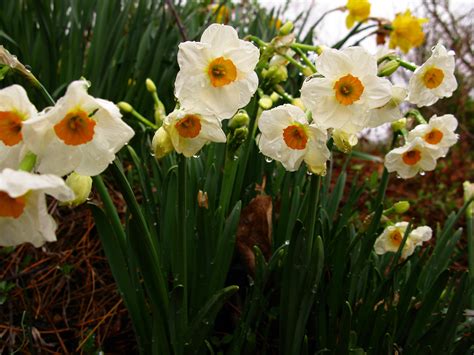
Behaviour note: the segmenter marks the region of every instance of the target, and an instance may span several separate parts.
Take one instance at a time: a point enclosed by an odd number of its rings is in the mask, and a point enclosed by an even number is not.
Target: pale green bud
[[[149,78],[147,78],[146,81],[146,87],[149,92],[152,93],[156,92],[157,90],[155,83]]]
[[[304,111],[305,111],[305,107],[303,101],[302,102],[301,98],[294,98],[291,102],[291,104],[300,108]]]
[[[228,128],[234,130],[240,127],[247,126],[249,125],[250,119],[247,112],[245,110],[241,109],[231,118],[228,124]]]
[[[464,194],[464,199],[465,203],[474,198],[474,184],[468,181],[463,182]],[[472,201],[469,205],[466,210],[466,214],[467,218],[473,218],[474,216],[474,201]]]
[[[407,201],[399,201],[393,205],[394,212],[398,214],[402,214],[408,211],[410,207],[410,203]]]
[[[268,69],[264,69],[262,72],[262,76],[267,79],[276,84],[287,80],[288,76],[288,72],[286,66],[284,65],[271,65]]]
[[[400,131],[406,127],[406,125],[407,121],[405,117],[404,117],[400,119],[391,123],[392,130],[395,132],[396,132]]]
[[[160,159],[162,158],[174,150],[171,139],[167,131],[161,126],[155,133],[152,142],[152,148],[156,159]]]
[[[89,176],[84,176],[80,175],[73,171],[67,178],[65,182],[68,187],[74,192],[75,197],[73,200],[60,203],[63,205],[67,205],[73,207],[78,206],[86,202],[91,192],[92,186],[92,178]]]
[[[289,21],[284,24],[284,25],[280,27],[279,34],[281,36],[285,36],[289,34],[293,31],[294,27],[294,26],[293,22]]]
[[[131,113],[133,110],[133,108],[129,103],[122,101],[117,104],[120,110],[124,111],[122,112]]]
[[[265,95],[261,97],[258,103],[259,103],[259,105],[262,109],[267,110],[271,108],[273,106],[273,102],[270,96],[266,95]]]
[[[391,61],[386,61],[381,64],[378,69],[378,76],[388,76],[392,74],[397,70],[400,65],[400,62],[396,60],[389,60]]]
[[[314,71],[309,67],[304,67],[304,69],[302,71],[303,75],[307,77],[308,77],[314,74]]]
[[[271,93],[270,97],[275,104],[280,98],[280,95],[278,93],[274,92],[272,92],[272,95]]]

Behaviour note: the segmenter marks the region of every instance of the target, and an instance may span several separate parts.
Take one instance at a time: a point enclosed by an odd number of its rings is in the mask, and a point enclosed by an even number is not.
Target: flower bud
[[[409,210],[410,206],[410,203],[407,201],[399,201],[393,205],[394,211],[394,212],[398,214],[402,214]]]
[[[271,100],[272,98],[273,103],[276,103],[278,100],[279,102],[280,96],[278,93],[274,92],[272,92],[272,94],[270,96]]]
[[[151,93],[155,93],[157,90],[155,83],[149,78],[147,78],[146,81],[146,86],[147,90]]]
[[[358,140],[357,136],[354,134],[350,134],[346,132],[339,130],[335,129],[337,130],[334,130],[332,136],[335,144],[340,151],[347,154],[351,152],[353,147],[357,144]]]
[[[61,203],[62,205],[66,205],[71,207],[75,207],[80,205],[86,202],[91,192],[92,186],[92,178],[89,176],[83,176],[73,172],[67,178],[65,182],[68,187],[74,192],[75,198],[72,200]]]
[[[474,198],[474,184],[468,181],[463,182],[464,194],[464,200],[466,204],[469,201]],[[469,218],[473,218],[474,216],[474,201],[472,201],[469,205],[466,210],[466,217]]]
[[[262,72],[262,76],[266,79],[270,80],[272,83],[276,84],[287,80],[288,76],[288,72],[286,66],[284,65],[270,65],[269,69],[264,69]]]
[[[285,36],[292,32],[294,28],[294,26],[293,22],[289,21],[282,26],[281,27],[279,33],[280,36]]]
[[[378,76],[388,76],[392,74],[397,70],[400,65],[400,61],[394,59],[392,60],[386,61],[381,64],[378,69]]]
[[[159,126],[161,126],[162,123],[166,114],[165,108],[162,102],[160,101],[159,100],[158,105],[155,105],[154,115],[155,123]]]
[[[400,119],[391,123],[392,130],[395,132],[396,132],[400,131],[406,127],[406,123],[407,121],[405,117],[404,117]]]
[[[152,143],[152,148],[156,159],[160,159],[162,158],[174,150],[170,137],[167,131],[161,126],[156,132],[153,138]]]
[[[122,101],[117,104],[120,110],[124,111],[122,112],[131,113],[133,110],[133,108],[129,103]]]
[[[317,175],[324,176],[326,175],[327,171],[326,164],[318,166],[313,166],[307,165],[307,169],[312,173]]]
[[[273,102],[269,95],[263,95],[259,100],[259,105],[262,109],[266,110],[270,109],[273,105]]]
[[[304,67],[303,71],[302,72],[304,76],[308,77],[314,74],[314,71],[309,67]]]
[[[242,109],[241,109],[232,117],[228,124],[228,128],[232,130],[234,130],[237,128],[244,126],[248,126],[250,121],[249,117],[246,111]]]

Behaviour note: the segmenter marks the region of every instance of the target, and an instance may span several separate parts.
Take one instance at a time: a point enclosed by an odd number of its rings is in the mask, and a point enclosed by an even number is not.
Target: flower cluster
[[[56,224],[48,212],[45,196],[47,194],[66,204],[76,205],[85,201],[91,191],[91,177],[102,173],[114,159],[116,153],[134,136],[134,131],[122,121],[118,108],[110,101],[94,98],[87,93],[89,82],[82,80],[71,82],[65,94],[55,105],[39,112],[29,100],[25,90],[17,84],[0,90],[0,246],[12,246],[28,242],[37,247],[48,241],[56,240],[55,234]],[[66,182],[60,177],[70,174]]]
[[[237,30],[229,26],[217,24],[213,24],[206,29],[202,35],[200,43],[190,41],[179,44],[178,63],[180,68],[175,83],[175,94],[181,106],[169,114],[164,120],[162,128],[157,130],[154,140],[154,152],[161,152],[160,157],[170,151],[164,147],[169,141],[177,152],[187,157],[195,156],[207,142],[226,142],[226,136],[222,129],[222,121],[230,118],[241,108],[247,105],[258,87],[258,77],[254,70],[260,55],[258,48],[251,43],[238,38]]]

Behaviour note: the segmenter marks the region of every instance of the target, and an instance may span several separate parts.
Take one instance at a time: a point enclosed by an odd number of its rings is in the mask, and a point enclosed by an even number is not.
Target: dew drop
[[[195,154],[194,156],[193,154],[193,158],[197,158],[196,159],[200,158],[200,155],[199,154]]]
[[[426,172],[425,171],[421,171],[418,173],[422,176],[426,175]]]
[[[265,157],[265,161],[268,163],[270,163],[274,160],[273,159],[269,157]]]
[[[399,175],[397,175],[396,177],[397,179],[401,179],[403,178]]]
[[[309,176],[313,175],[313,174],[309,169],[308,171],[307,169],[306,174]]]

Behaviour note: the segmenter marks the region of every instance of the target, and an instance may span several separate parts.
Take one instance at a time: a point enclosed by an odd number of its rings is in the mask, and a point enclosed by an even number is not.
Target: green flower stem
[[[219,201],[219,205],[222,209],[223,216],[227,216],[227,214],[232,194],[238,165],[238,159],[234,159],[230,154],[229,155],[226,149],[224,170],[220,196]]]
[[[153,123],[143,116],[138,112],[134,109],[130,112],[130,113],[141,122],[147,126],[148,126],[156,130],[159,128],[156,124]]]
[[[314,74],[315,72],[316,74],[317,70],[315,66],[309,59],[305,54],[300,48],[294,48],[294,50],[298,53],[309,68],[310,67]]]
[[[290,56],[284,53],[278,53],[277,51],[278,55],[279,55],[286,59],[289,62],[294,65],[303,73],[305,73],[307,69],[306,68],[306,67],[301,64],[301,63]]]
[[[38,79],[32,75],[32,82],[35,87],[40,91],[43,96],[48,102],[51,106],[54,106],[55,105],[55,101],[46,89]]]
[[[317,53],[317,54],[321,54],[322,52],[322,50],[321,46],[310,45],[301,43],[294,43],[290,45],[290,48],[297,50],[297,49],[305,51],[313,51]]]
[[[416,109],[412,109],[407,112],[406,117],[412,116],[413,117],[414,117],[419,124],[427,124],[427,122],[426,120],[420,112],[420,111]]]
[[[336,49],[340,49],[351,37],[368,29],[373,28],[378,26],[377,24],[369,25],[365,27],[361,28],[362,22],[360,22],[355,26],[354,26],[350,32],[341,40],[332,46],[332,47]]]
[[[411,71],[415,71],[417,68],[417,66],[415,64],[405,61],[400,58],[397,59],[401,66]]]
[[[187,285],[188,287],[187,276],[187,229],[188,200],[187,191],[187,158],[180,154],[178,164],[178,208],[179,234],[178,259],[178,265],[180,265],[177,277],[178,284],[182,284],[184,288],[182,301],[181,322],[182,329],[187,326],[188,306],[187,308],[188,300],[188,292]]]
[[[308,231],[309,229],[309,235],[308,233],[309,238],[315,238],[314,234],[315,228],[317,221],[317,214],[319,202],[320,190],[321,186],[320,179],[320,175],[312,175],[310,184],[310,199],[309,226]]]
[[[36,164],[37,157],[34,153],[30,152],[27,152],[25,156],[21,162],[20,163],[18,170],[29,172],[31,172],[35,166]]]
[[[249,40],[250,40],[258,44],[259,47],[267,47],[268,45],[269,44],[265,42],[259,38],[255,36],[251,35],[250,35],[245,38]]]
[[[388,171],[385,167],[383,171],[383,172],[379,186],[376,197],[374,205],[373,204],[372,208],[374,212],[379,206],[379,205],[383,203],[385,197],[385,193],[387,188],[389,179],[389,175]],[[395,132],[392,141],[391,146],[391,150],[394,147],[398,137],[399,132]]]
[[[293,97],[285,91],[283,87],[280,85],[275,85],[274,88],[275,91],[282,97],[287,101],[290,103],[294,102],[293,101]]]
[[[468,268],[469,276],[471,281],[471,285],[474,284],[474,216],[470,213],[468,208],[466,211],[466,225],[467,233],[468,255]],[[474,293],[472,293],[470,301],[470,309],[474,309]],[[474,204],[474,200],[471,200],[470,204]]]

